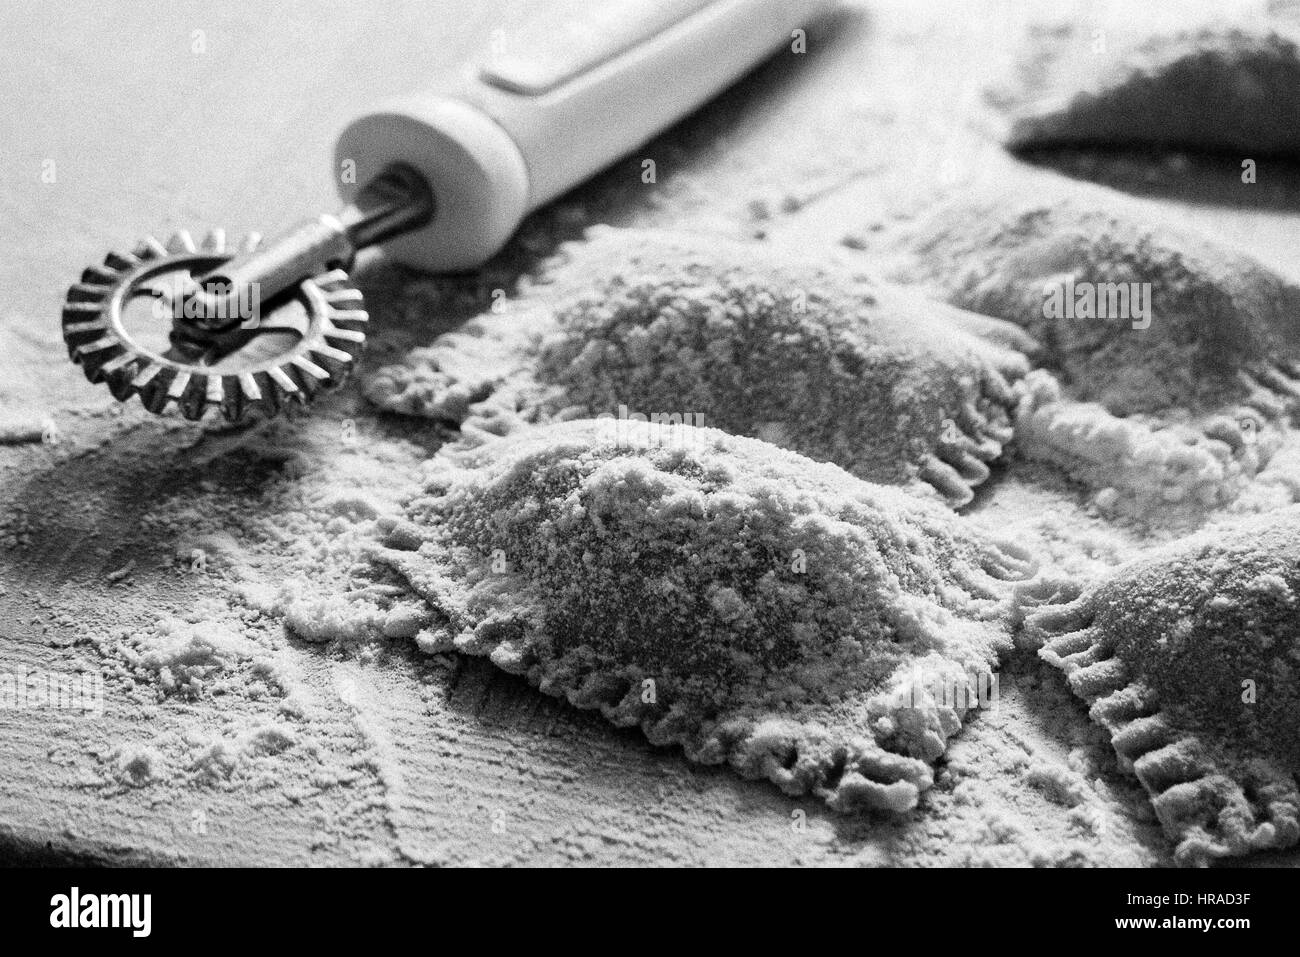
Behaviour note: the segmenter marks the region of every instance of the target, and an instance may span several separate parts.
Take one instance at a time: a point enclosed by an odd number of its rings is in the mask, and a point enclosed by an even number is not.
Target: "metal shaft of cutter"
[[[428,223],[434,214],[435,200],[427,180],[412,168],[396,163],[364,186],[349,205],[336,214],[325,214],[297,225],[273,241],[233,259],[212,272],[196,278],[194,288],[187,294],[198,300],[197,307],[187,311],[196,327],[216,330],[230,323],[228,317],[240,314],[230,308],[230,303],[267,301],[324,267],[349,265],[357,251]]]

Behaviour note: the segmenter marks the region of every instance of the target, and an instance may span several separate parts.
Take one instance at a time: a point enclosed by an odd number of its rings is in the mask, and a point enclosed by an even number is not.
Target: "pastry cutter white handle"
[[[383,103],[347,124],[337,143],[334,169],[355,175],[341,177],[340,191],[346,202],[354,201],[360,188],[397,162],[421,172],[433,191],[435,213],[424,226],[384,241],[386,253],[402,263],[432,271],[464,270],[479,265],[502,247],[527,213],[548,202],[629,153],[727,87],[781,45],[791,43],[792,32],[835,5],[835,0],[569,0],[541,4],[536,15],[497,34],[491,50],[449,88],[423,90]]]

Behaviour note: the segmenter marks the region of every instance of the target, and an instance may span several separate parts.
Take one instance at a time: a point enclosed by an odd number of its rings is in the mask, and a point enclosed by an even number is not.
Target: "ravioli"
[[[953,304],[1017,324],[1041,346],[1032,359],[1043,371],[1021,379],[1015,427],[1019,452],[1055,463],[1077,480],[1126,503],[1135,515],[1165,505],[1219,506],[1232,501],[1270,459],[1300,398],[1300,286],[1251,258],[1204,237],[1153,224],[1149,212],[1103,189],[1084,187],[1030,199],[1002,195],[941,205],[884,240],[897,248],[896,272]]]
[[[1294,845],[1300,838],[1300,593],[1300,506],[1292,506],[1231,528],[1193,536],[1121,568],[1073,600],[1043,605],[1028,616],[1025,633],[1042,642],[1040,656],[1066,673],[1071,689],[1091,705],[1091,716],[1110,731],[1116,752],[1149,792],[1158,818],[1176,846],[1176,858],[1186,864]]]
[[[639,726],[656,745],[679,744],[692,761],[730,765],[747,778],[768,778],[790,794],[814,793],[838,811],[908,812],[933,781],[932,766],[968,713],[994,696],[997,656],[1010,648],[1008,613],[1011,584],[1032,576],[1036,566],[1023,549],[978,535],[948,509],[898,489],[864,483],[840,468],[711,428],[584,420],[549,425],[432,460],[426,487],[387,529],[372,558],[397,572],[429,605],[431,620],[415,639],[424,651],[478,655],[581,708],[597,708],[617,726]]]
[[[968,503],[1011,437],[1012,383],[1028,369],[1024,356],[989,339],[1026,345],[1029,339],[1008,324],[970,315],[828,265],[734,241],[665,231],[605,229],[567,248],[567,261],[549,271],[550,284],[537,287],[503,315],[493,315],[379,373],[366,391],[371,400],[390,410],[453,417],[470,435],[504,434],[541,421],[602,415],[654,417],[710,426],[772,442],[822,461],[832,462],[869,481],[931,487],[954,506]]]
[[[1116,49],[1089,50],[1069,31],[1037,31],[1028,40],[1030,69],[1022,69],[1005,138],[1010,149],[1023,149],[1088,146],[1172,149],[1260,158],[1275,155],[1300,156],[1300,104],[1293,93],[1300,87],[1300,50],[1296,44],[1294,27],[1262,18],[1257,22],[1235,26],[1217,24],[1156,34],[1134,42],[1116,42]]]

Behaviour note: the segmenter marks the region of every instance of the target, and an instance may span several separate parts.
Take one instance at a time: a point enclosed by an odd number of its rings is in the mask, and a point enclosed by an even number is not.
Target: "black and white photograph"
[[[0,858],[7,881],[55,879],[21,918],[34,926],[158,939],[166,891],[201,873],[222,885],[344,887],[411,869],[830,869],[948,872],[988,869],[988,893],[1053,900],[1054,872],[1090,872],[1089,920],[1116,938],[1154,928],[1202,932],[1231,947],[1253,926],[1248,880],[1300,864],[1300,0],[48,0],[0,0]],[[422,880],[381,878],[419,895]]]

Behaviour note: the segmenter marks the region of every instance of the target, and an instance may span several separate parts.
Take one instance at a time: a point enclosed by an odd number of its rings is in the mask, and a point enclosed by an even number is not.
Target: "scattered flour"
[[[226,693],[238,667],[245,663],[265,674],[264,648],[227,625],[204,620],[194,621],[167,619],[144,631],[118,631],[97,642],[101,653],[116,661],[123,673],[156,690],[160,696],[178,695],[193,698]]]

